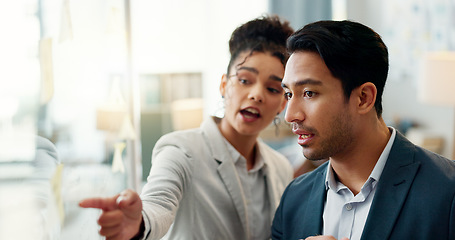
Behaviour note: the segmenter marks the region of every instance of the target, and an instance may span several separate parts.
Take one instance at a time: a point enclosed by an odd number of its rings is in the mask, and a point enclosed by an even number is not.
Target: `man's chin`
[[[303,153],[304,157],[309,160],[312,161],[318,161],[328,159],[328,157],[322,156],[319,154],[313,152],[313,153],[309,151],[305,151],[305,150],[304,148]]]

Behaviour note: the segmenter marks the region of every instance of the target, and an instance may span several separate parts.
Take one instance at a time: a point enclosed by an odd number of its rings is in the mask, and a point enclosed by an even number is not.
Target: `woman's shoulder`
[[[168,142],[168,141],[177,143],[178,141],[176,140],[183,140],[183,141],[179,143],[185,143],[189,141],[187,140],[195,141],[200,138],[202,138],[202,132],[200,128],[195,128],[191,129],[181,130],[171,132],[164,135],[160,137],[158,141],[161,142]]]
[[[260,148],[261,154],[262,154],[264,158],[268,158],[277,159],[277,161],[284,161],[288,162],[287,158],[282,154],[264,142],[262,140],[258,139],[258,144]]]
[[[201,130],[197,128],[194,129],[180,130],[168,133],[160,137],[154,146],[154,150],[162,149],[168,147],[175,147],[182,150],[186,152],[191,149],[199,145],[202,145],[204,141]]]
[[[261,154],[268,166],[272,167],[272,169],[277,170],[275,171],[281,172],[285,175],[293,176],[293,170],[289,160],[282,154],[268,145],[264,142],[260,140],[259,139],[258,144],[260,148]]]

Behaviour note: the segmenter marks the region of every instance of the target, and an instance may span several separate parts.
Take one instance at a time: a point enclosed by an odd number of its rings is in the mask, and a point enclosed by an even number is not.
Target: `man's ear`
[[[226,90],[227,83],[228,79],[227,74],[223,74],[221,80],[219,88],[221,96],[224,98]]]
[[[376,86],[372,83],[368,82],[363,84],[357,88],[353,91],[353,94],[356,99],[356,106],[358,113],[363,114],[370,112],[374,107],[377,95],[377,90]]]

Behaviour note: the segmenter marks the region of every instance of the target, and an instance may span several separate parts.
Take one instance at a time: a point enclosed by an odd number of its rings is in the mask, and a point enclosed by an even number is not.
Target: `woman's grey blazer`
[[[234,239],[239,240],[248,239],[248,219],[246,213],[247,204],[235,166],[225,142],[215,122],[213,117],[203,122],[200,128],[174,132],[166,135],[159,139],[154,148],[152,156],[152,166],[146,183],[141,194],[143,205],[143,213],[146,229],[144,234],[146,239],[159,239],[166,233],[165,239],[199,240]],[[274,212],[279,203],[280,198],[286,186],[293,179],[293,171],[290,164],[286,158],[272,149],[260,140],[258,140],[259,151],[264,158],[265,166],[265,180],[271,208],[271,214],[263,217],[273,219]],[[271,231],[269,228],[263,231]]]

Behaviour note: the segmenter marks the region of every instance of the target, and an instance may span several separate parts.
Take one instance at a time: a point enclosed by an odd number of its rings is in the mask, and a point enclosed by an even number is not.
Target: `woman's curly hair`
[[[294,31],[292,27],[290,26],[288,21],[282,20],[276,15],[271,16],[263,16],[250,21],[240,26],[234,30],[229,41],[229,49],[231,56],[228,67],[228,74],[232,64],[241,53],[248,51],[252,54],[254,52],[268,52],[280,59],[284,66],[289,56],[286,49],[286,43],[287,39]]]

